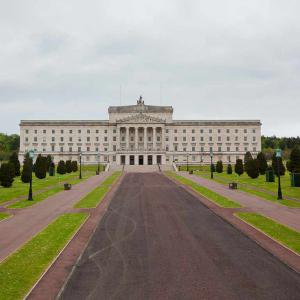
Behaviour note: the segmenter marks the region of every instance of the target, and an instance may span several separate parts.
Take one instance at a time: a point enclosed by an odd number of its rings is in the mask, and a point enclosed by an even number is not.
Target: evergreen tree
[[[244,159],[244,169],[247,173],[248,162],[252,160],[253,160],[253,158],[250,152],[248,150],[245,154]]]
[[[49,176],[54,176],[55,174],[55,166],[54,162],[51,162],[49,167],[49,171],[47,172],[49,172]]]
[[[35,175],[36,177],[40,179],[44,179],[46,177],[47,171],[47,158],[42,156],[39,154],[36,160],[35,167],[35,171],[34,169]]]
[[[290,172],[292,172],[291,164],[291,160],[288,160],[286,163],[286,169]]]
[[[233,165],[229,164],[227,166],[227,174],[230,174],[228,175],[232,174],[232,166]]]
[[[293,173],[300,173],[300,149],[299,147],[295,147],[291,152],[290,157],[290,171]]]
[[[259,152],[261,153],[258,153],[257,157],[259,169],[259,173],[262,175],[264,175],[268,166],[266,158],[264,154],[265,153]]]
[[[217,162],[216,166],[216,170],[218,173],[222,173],[223,171],[223,164],[221,160]]]
[[[21,175],[21,179],[23,183],[29,183],[32,173],[32,159],[30,159],[29,155],[27,152],[24,159],[23,166]]]
[[[251,159],[253,160],[249,160],[247,166],[247,172],[248,176],[252,178],[253,179],[257,178],[259,175],[259,163],[258,159]]]
[[[276,176],[278,176],[278,163],[279,165],[279,172],[280,176],[284,176],[285,174],[285,169],[286,171],[284,164],[283,166],[282,157],[278,158],[276,157],[276,153],[274,153],[272,157],[272,167]]]
[[[14,166],[14,170],[15,172],[14,177],[16,176],[20,176],[20,164],[17,153],[15,152],[13,152],[9,159],[9,162],[13,164]]]
[[[215,172],[216,171],[214,163],[212,163],[210,167],[211,171],[211,172]]]
[[[235,173],[239,175],[239,176],[243,174],[244,173],[244,169],[243,162],[241,159],[237,159],[236,161],[235,168]]]
[[[66,168],[65,163],[62,159],[61,161],[59,161],[57,168],[57,173],[60,174],[65,174],[66,172]]]
[[[71,160],[67,160],[66,163],[66,171],[67,173],[71,173],[72,171],[72,164]]]
[[[52,162],[52,158],[51,155],[47,155],[46,160],[47,162],[46,169],[48,173]]]
[[[14,175],[15,169],[14,171],[14,166],[13,164],[9,162],[10,163],[3,163],[0,168],[0,182],[3,187],[11,187],[14,180]]]
[[[78,166],[77,161],[72,161],[72,170],[73,172],[77,172],[78,170]]]

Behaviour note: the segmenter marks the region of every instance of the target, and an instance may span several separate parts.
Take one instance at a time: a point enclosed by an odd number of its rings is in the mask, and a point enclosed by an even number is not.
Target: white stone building
[[[32,149],[38,154],[53,156],[55,162],[62,160],[79,160],[79,153],[82,153],[84,163],[96,164],[98,160],[102,163],[110,163],[111,165],[130,164],[140,165],[145,164],[171,164],[175,162],[179,164],[206,164],[210,163],[210,153],[212,149],[214,162],[221,159],[224,163],[235,162],[237,158],[243,158],[246,151],[250,151],[254,155],[261,151],[261,122],[257,120],[173,120],[173,108],[169,106],[155,106],[145,105],[141,98],[136,105],[124,106],[112,106],[108,108],[109,120],[22,120],[20,124],[20,160],[22,161],[25,153]]]

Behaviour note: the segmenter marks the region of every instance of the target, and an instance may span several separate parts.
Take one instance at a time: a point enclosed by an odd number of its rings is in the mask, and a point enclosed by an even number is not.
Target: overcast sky
[[[120,104],[120,86],[122,86],[121,104],[135,104],[139,94],[143,95],[146,104],[173,106],[175,119],[260,119],[263,124],[262,130],[264,135],[294,136],[300,134],[300,0],[250,0],[246,1],[236,0],[192,0],[159,0],[96,1],[54,0],[49,1],[27,0],[0,0],[0,132],[17,133],[19,121],[23,119],[108,119],[107,106]]]

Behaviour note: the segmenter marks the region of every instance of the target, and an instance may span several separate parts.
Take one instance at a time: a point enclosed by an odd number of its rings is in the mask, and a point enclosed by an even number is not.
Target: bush
[[[215,172],[216,171],[215,166],[213,163],[210,165],[211,172]]]
[[[244,169],[243,162],[241,159],[237,159],[236,161],[235,168],[235,173],[239,175],[239,176],[243,174],[244,173]]]
[[[23,183],[29,183],[31,178],[32,172],[32,160],[30,158],[28,153],[27,152],[24,159],[23,166],[21,175],[21,179]]]
[[[291,151],[290,158],[290,169],[289,171],[293,173],[300,173],[300,149],[297,147],[296,147]]]
[[[71,173],[72,171],[72,165],[71,160],[67,160],[65,165],[66,167],[66,171],[67,173]]]
[[[289,159],[286,163],[286,169],[290,172],[292,172],[291,162]]]
[[[0,182],[3,187],[11,187],[14,180],[14,172],[15,174],[14,166],[13,164],[9,162],[10,163],[3,163],[0,168]]]
[[[223,171],[223,165],[222,161],[218,161],[216,165],[216,170],[218,173],[222,173]]]
[[[249,160],[247,166],[247,173],[250,178],[254,179],[258,177],[259,177],[259,163],[258,159],[252,159],[254,160]]]
[[[259,152],[257,156],[259,172],[261,175],[264,175],[266,171],[268,166],[266,158],[264,154],[265,153],[260,152],[260,154]]]
[[[279,172],[280,176],[284,176],[285,174],[286,169],[285,168],[282,161],[282,157],[278,158],[276,157],[276,153],[274,153],[272,157],[272,167],[276,176],[278,176],[278,162],[279,164]]]
[[[72,170],[73,172],[77,172],[78,170],[78,166],[77,161],[72,161]]]
[[[244,159],[244,169],[247,173],[248,164],[250,160],[251,162],[253,159],[253,158],[250,152],[248,150],[245,154]]]
[[[35,172],[35,176],[40,179],[44,179],[46,177],[47,171],[47,158],[40,155],[38,155],[35,165],[34,172]]]
[[[231,164],[228,164],[227,167],[227,174],[230,174],[228,175],[232,174],[232,168]]]
[[[55,174],[55,166],[54,162],[51,162],[49,167],[49,171],[47,172],[49,172],[49,176],[54,176]]]
[[[51,166],[52,160],[52,159],[51,155],[47,155],[46,159],[47,163],[46,168],[47,172],[49,172]]]
[[[9,158],[9,162],[13,164],[14,168],[14,177],[16,176],[20,176],[20,164],[17,153],[15,152],[13,152],[11,156]]]
[[[62,161],[59,161],[57,168],[57,173],[60,174],[64,174],[66,173],[66,169],[65,162],[61,160]]]

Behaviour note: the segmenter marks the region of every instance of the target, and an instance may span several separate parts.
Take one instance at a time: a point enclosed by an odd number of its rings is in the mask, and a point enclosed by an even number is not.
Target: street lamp
[[[280,173],[280,159],[282,155],[282,153],[281,149],[276,149],[277,166],[278,178],[278,195],[277,199],[280,200],[282,200],[283,199],[282,194],[281,186]]]
[[[189,158],[189,154],[187,154],[187,164],[186,167],[188,173],[189,171],[189,160],[188,162]]]
[[[30,201],[34,200],[33,199],[32,193],[33,195],[32,188],[32,176],[33,168],[33,164],[34,154],[35,156],[34,150],[31,150],[27,153],[29,153],[29,158],[31,159],[30,168],[30,180],[29,184],[30,183],[29,187],[28,200]]]
[[[97,171],[97,175],[99,175],[100,171],[100,167],[99,163],[100,159],[100,154],[98,151],[97,156],[97,164],[98,162]]]
[[[81,153],[80,151],[79,156],[80,169],[79,172],[79,179],[82,179],[82,151]]]
[[[213,151],[214,150],[210,149],[210,153],[211,163],[210,170],[211,168],[211,179],[213,179],[213,167],[212,169],[213,163]]]

